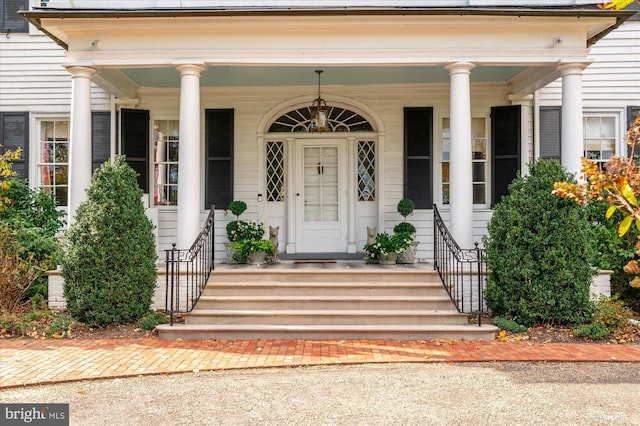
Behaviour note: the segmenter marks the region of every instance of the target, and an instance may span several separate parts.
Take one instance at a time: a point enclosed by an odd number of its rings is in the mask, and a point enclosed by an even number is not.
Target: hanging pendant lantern
[[[323,70],[315,70],[318,76],[318,95],[309,108],[311,114],[310,132],[323,132],[329,130],[329,110],[324,99],[321,98],[320,91],[320,77]]]

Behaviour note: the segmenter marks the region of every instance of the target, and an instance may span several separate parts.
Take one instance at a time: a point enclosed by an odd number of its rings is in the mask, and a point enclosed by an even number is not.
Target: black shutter
[[[20,159],[12,162],[12,169],[17,173],[17,177],[24,179],[28,179],[29,169],[28,165],[29,153],[29,112],[5,112],[0,114],[0,149],[0,153],[4,153],[8,150],[15,151],[18,147],[23,149]]]
[[[432,209],[432,173],[433,107],[412,107],[404,109],[404,197],[412,200],[418,209]]]
[[[555,159],[560,161],[561,157],[561,107],[551,106],[553,107],[540,107],[539,113],[540,117],[539,123],[540,129],[540,157],[544,159]]]
[[[149,141],[149,110],[121,109],[121,136],[122,152],[126,157],[127,162],[138,174],[138,184],[144,193],[149,193],[148,188],[149,177],[148,168],[148,161],[149,151],[148,147]]]
[[[631,128],[636,118],[640,112],[640,106],[627,106],[627,130]],[[634,149],[634,157],[636,158],[640,157],[640,146],[636,146]],[[627,157],[631,156],[631,147],[627,144]]]
[[[520,147],[521,135],[521,106],[515,104],[514,106],[496,107],[491,107],[491,126],[492,148],[491,166],[492,174],[492,206],[500,201],[503,196],[508,194],[508,187],[516,176],[520,167],[521,157]]]
[[[17,11],[25,11],[29,9],[28,0],[0,0],[0,32],[4,33],[21,32],[28,32],[28,23],[22,16],[18,15]]]
[[[111,116],[109,112],[92,112],[92,172],[94,171],[110,158],[111,134],[110,136],[111,126]]]
[[[206,161],[205,170],[206,176],[205,207],[209,208],[212,204],[217,208],[227,208],[233,197],[233,164],[234,142],[234,111],[230,109],[207,109],[205,113],[205,127]]]

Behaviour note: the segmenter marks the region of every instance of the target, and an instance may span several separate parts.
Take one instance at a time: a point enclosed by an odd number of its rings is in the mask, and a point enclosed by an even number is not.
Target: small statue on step
[[[367,237],[366,244],[373,244],[375,241],[377,233],[376,227],[370,227],[366,226],[367,232]],[[372,259],[371,259],[369,255],[365,255],[364,260],[365,262],[370,263],[374,260]]]
[[[278,238],[279,230],[279,226],[274,227],[270,226],[269,227],[269,239],[273,245],[274,247],[273,259],[271,260],[275,263],[279,262],[278,251],[279,240]]]

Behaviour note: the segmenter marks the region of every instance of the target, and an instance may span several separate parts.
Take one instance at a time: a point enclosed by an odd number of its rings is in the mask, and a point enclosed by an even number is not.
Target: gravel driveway
[[[640,364],[622,363],[491,363],[461,364],[380,364],[279,369],[251,369],[81,382],[0,391],[0,402],[70,403],[71,424],[96,425],[250,425],[506,425],[640,425]]]

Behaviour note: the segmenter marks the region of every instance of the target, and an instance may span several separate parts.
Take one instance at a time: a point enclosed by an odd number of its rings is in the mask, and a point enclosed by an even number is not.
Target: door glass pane
[[[305,222],[337,222],[339,219],[338,214],[339,210],[338,195],[339,190],[338,155],[338,147],[305,147],[303,153],[304,161],[304,218]]]

